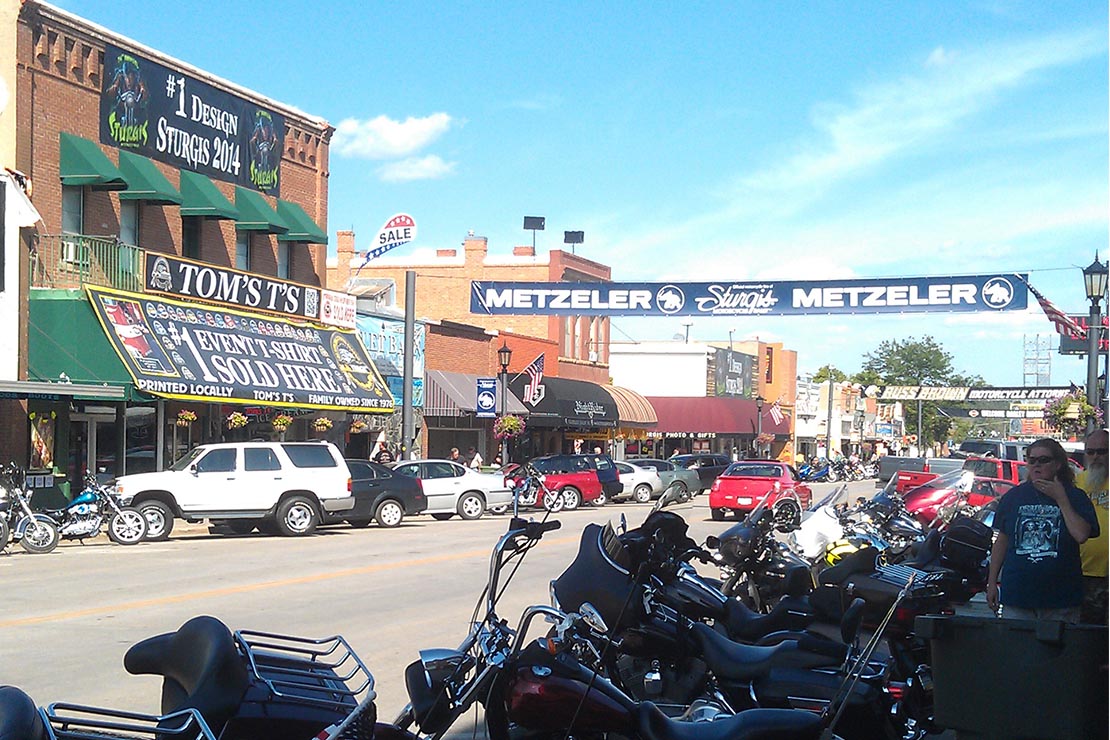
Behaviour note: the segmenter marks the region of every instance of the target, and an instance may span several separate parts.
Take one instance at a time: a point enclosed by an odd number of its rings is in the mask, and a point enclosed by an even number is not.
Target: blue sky
[[[615,281],[788,279],[1030,272],[1032,284],[1065,311],[1086,313],[1080,270],[1108,246],[1108,22],[1106,2],[985,2],[478,3],[234,2],[201,10],[193,4],[152,0],[121,14],[117,3],[63,0],[62,7],[211,72],[330,121],[338,130],[331,149],[329,233],[352,228],[364,247],[393,213],[408,212],[418,221],[418,240],[391,253],[397,257],[460,245],[469,230],[488,237],[491,255],[533,240],[521,227],[524,215],[546,216],[548,230],[537,233],[537,249],[561,248],[564,229],[586,232],[579,253],[612,266]],[[691,340],[757,337],[797,349],[802,372],[830,363],[852,372],[882,340],[932,335],[953,354],[955,368],[999,385],[1023,384],[1023,336],[1055,334],[1034,301],[1029,312],[699,320],[690,330]],[[682,318],[614,318],[613,340],[666,339],[683,331]],[[1085,362],[1052,354],[1052,382],[1085,382]]]

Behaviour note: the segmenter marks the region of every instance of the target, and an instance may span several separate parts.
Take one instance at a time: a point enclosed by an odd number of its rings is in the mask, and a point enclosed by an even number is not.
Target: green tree
[[[842,371],[830,365],[826,364],[818,369],[814,374],[812,378],[813,382],[818,384],[823,383],[827,383],[831,374],[834,382],[838,383],[846,380],[848,376]]]

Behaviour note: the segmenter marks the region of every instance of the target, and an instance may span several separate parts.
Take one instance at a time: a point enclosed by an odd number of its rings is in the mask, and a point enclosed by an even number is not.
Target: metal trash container
[[[959,738],[990,738],[994,740],[1068,740],[1106,737],[1108,713],[1108,626],[1083,625],[967,616],[920,616],[915,619],[915,632],[931,643],[935,718],[938,725],[957,731]]]

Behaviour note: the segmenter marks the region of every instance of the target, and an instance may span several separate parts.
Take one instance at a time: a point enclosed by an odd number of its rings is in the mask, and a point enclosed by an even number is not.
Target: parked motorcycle
[[[798,475],[800,480],[806,482],[825,482],[823,481],[835,482],[838,478],[837,474],[830,462],[825,458],[820,458],[814,457],[797,469]]]
[[[84,488],[67,506],[57,509],[48,509],[41,512],[54,520],[61,538],[83,540],[100,534],[102,527],[106,527],[110,541],[123,545],[134,545],[144,540],[147,529],[147,522],[141,511],[129,506],[123,506],[115,492],[109,486],[99,483],[94,474],[86,474]]]
[[[4,521],[4,526],[0,528],[0,552],[6,545],[9,537],[14,541],[18,541],[23,549],[30,553],[43,554],[53,551],[58,546],[59,536],[57,527],[53,519],[48,515],[34,512],[30,506],[31,492],[25,488],[25,471],[11,463],[0,469],[0,521]]]

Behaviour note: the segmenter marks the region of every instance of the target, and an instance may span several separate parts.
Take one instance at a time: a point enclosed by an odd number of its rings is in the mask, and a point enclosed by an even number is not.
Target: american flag
[[[769,412],[770,415],[775,424],[780,424],[786,419],[785,415],[782,411],[778,401],[775,401],[771,406]]]
[[[1086,330],[1070,317],[1053,304],[1027,281],[1019,275],[1015,276],[1024,283],[1028,289],[1037,299],[1040,306],[1046,315],[1055,325],[1058,333],[1078,339],[1084,339],[1088,336]]]
[[[535,396],[544,374],[544,354],[541,354],[526,367],[523,373],[527,375],[529,379],[525,387],[524,396],[524,401],[530,404]]]

